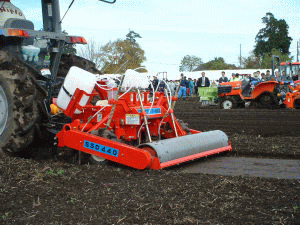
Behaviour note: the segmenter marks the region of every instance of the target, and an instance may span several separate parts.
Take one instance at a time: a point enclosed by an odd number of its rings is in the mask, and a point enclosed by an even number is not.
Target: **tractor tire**
[[[0,114],[0,150],[12,154],[19,153],[32,143],[34,139],[36,127],[40,117],[40,113],[38,109],[38,105],[43,95],[38,89],[35,83],[35,77],[31,70],[24,65],[24,63],[15,56],[16,52],[1,49],[0,52],[0,103],[1,107]]]
[[[65,77],[72,66],[75,66],[85,70],[92,73],[97,74],[102,74],[96,67],[95,63],[92,62],[88,60],[78,56],[69,54],[71,55],[63,55],[62,54],[57,76],[60,77]]]
[[[13,101],[13,97],[8,84],[2,75],[0,73],[0,149],[7,144],[8,140],[12,133],[13,123],[13,117],[12,119],[13,109],[12,103]]]
[[[279,108],[279,104],[274,95],[272,94],[264,94],[259,97],[259,101],[258,108],[273,109]]]
[[[237,103],[235,99],[231,97],[230,98],[226,98],[221,100],[220,103],[220,108],[225,109],[232,109],[237,107]]]

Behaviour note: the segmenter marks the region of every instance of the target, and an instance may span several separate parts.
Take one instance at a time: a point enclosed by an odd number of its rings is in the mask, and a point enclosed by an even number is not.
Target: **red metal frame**
[[[149,147],[139,148],[115,141],[87,133],[83,132],[77,130],[80,124],[78,120],[72,124],[74,126],[65,125],[62,131],[57,134],[58,142],[58,147],[68,147],[83,152],[101,157],[111,161],[119,163],[133,168],[142,170],[145,169],[152,169],[156,170],[161,169],[197,159],[211,155],[218,154],[227,151],[232,151],[232,147],[231,143],[227,146],[220,148],[203,152],[196,154],[177,159],[167,162],[161,163],[154,150]],[[118,151],[117,157],[112,155],[101,152],[101,146],[105,146],[107,152],[107,149],[116,150]],[[85,142],[96,144],[100,146],[98,150],[93,150],[85,146]],[[92,149],[96,149],[95,145]],[[75,126],[77,122],[77,127]]]
[[[66,147],[94,155],[137,169],[160,169],[191,160],[226,151],[232,151],[231,143],[226,147],[209,151],[174,160],[169,162],[161,163],[156,154],[155,150],[150,147],[139,148],[126,143],[136,143],[147,138],[146,126],[142,124],[145,122],[145,116],[147,116],[148,126],[151,136],[164,139],[187,135],[186,130],[185,132],[174,115],[174,124],[171,115],[174,111],[169,108],[168,98],[162,93],[156,92],[154,96],[154,103],[149,101],[150,92],[146,91],[141,93],[143,106],[146,112],[142,111],[137,92],[129,92],[125,94],[122,93],[118,100],[111,99],[107,100],[109,104],[103,106],[92,103],[95,97],[105,100],[109,97],[107,91],[97,86],[91,95],[79,89],[76,90],[67,108],[64,113],[72,119],[71,123],[64,125],[63,129],[57,134],[58,142],[58,147]],[[102,128],[110,130],[117,137],[113,140],[92,134]],[[115,105],[115,111],[110,126],[106,128],[108,119],[113,105]],[[90,101],[84,106],[78,105],[83,96],[88,96]],[[191,130],[192,135],[201,131]],[[177,97],[172,97],[172,101],[176,101]],[[121,140],[127,144],[122,143],[117,140]],[[176,130],[172,125],[175,124]],[[177,130],[177,135],[174,131]],[[82,113],[75,113],[79,111]]]
[[[289,85],[289,89],[292,90],[286,94],[285,98],[284,103],[287,108],[295,108],[295,100],[300,99],[300,80],[294,82],[294,86]]]

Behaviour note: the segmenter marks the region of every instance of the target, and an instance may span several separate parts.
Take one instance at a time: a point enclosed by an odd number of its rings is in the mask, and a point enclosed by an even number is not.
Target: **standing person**
[[[265,73],[261,73],[261,81],[263,82],[267,81],[266,78],[266,77]]]
[[[225,75],[225,71],[222,71],[221,76],[221,78],[219,80],[219,84],[220,84],[224,82],[228,82],[229,81],[227,77]]]
[[[153,94],[153,92],[155,92],[158,85],[159,80],[158,79],[156,76],[153,76],[153,80],[151,81],[152,85],[150,83],[148,88],[150,91],[150,96],[154,95]]]
[[[171,93],[172,97],[173,95],[174,97],[175,93],[176,86],[173,80],[170,80],[168,83]]]
[[[190,78],[187,79],[187,82],[186,91],[187,89],[186,93],[187,91],[187,96],[190,96],[190,91],[189,84]]]
[[[198,90],[197,83],[197,79],[194,79],[194,92],[197,97],[198,94]]]
[[[197,82],[197,86],[200,87],[208,87],[210,86],[210,82],[208,78],[206,77],[205,76],[205,72],[203,72],[200,74],[203,76],[199,78]]]
[[[271,79],[271,75],[270,70],[267,70],[266,72],[265,79],[266,77],[266,81],[270,81]]]
[[[286,78],[286,74],[285,69],[283,72],[282,70],[282,75],[281,76],[283,80],[283,81],[288,80]]]
[[[281,77],[279,72],[277,70],[275,73],[275,80],[279,82],[283,81],[282,80],[282,77]]]
[[[195,84],[194,86],[194,82],[190,77],[189,80],[189,84],[190,96],[192,96],[194,92],[193,93],[194,88]]]
[[[186,81],[185,86],[186,84],[186,92],[188,96],[189,94],[189,81],[185,75],[184,78]]]
[[[152,82],[152,83],[154,90],[155,91],[156,91],[159,81],[157,77],[158,76],[154,76],[154,78]]]
[[[261,80],[259,77],[259,72],[258,74],[259,70],[258,72],[254,72],[253,75],[254,75],[251,80],[251,84],[255,86],[257,84],[262,81]]]
[[[165,85],[165,80],[160,80],[159,83],[159,85],[157,89],[158,92],[164,93]]]
[[[231,77],[230,81],[239,81],[239,74],[237,73],[232,73],[232,79]]]
[[[232,75],[230,79],[230,82],[235,81],[235,76],[236,78],[235,73],[232,73]]]
[[[285,71],[282,72],[282,77],[283,81],[290,81],[291,79],[291,77],[285,73],[287,72]]]
[[[251,96],[251,74],[246,74],[243,79],[242,82],[242,95],[246,96],[247,97]]]
[[[260,71],[258,71],[256,72],[258,79],[261,79],[261,75]]]
[[[183,73],[181,74],[180,87],[178,95],[178,98],[181,98],[183,96],[184,101],[186,98],[186,88],[188,84],[188,81],[186,79],[186,75],[185,77]]]

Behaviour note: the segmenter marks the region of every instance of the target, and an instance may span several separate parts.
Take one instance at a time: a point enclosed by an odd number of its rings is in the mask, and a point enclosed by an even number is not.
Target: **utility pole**
[[[240,70],[241,68],[241,62],[242,58],[241,53],[241,43],[240,46]]]
[[[299,47],[299,41],[297,41],[297,62],[299,62],[299,57],[298,59],[299,55],[299,49],[300,45]]]

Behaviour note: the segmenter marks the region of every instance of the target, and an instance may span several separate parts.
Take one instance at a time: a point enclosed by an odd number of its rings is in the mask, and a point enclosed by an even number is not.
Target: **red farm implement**
[[[152,95],[149,90],[142,88],[138,85],[126,88],[122,85],[128,77],[134,78],[143,75],[129,69],[125,74],[121,80],[120,84],[117,88],[110,87],[105,80],[97,80],[91,91],[85,91],[78,87],[73,87],[73,94],[69,94],[69,100],[66,107],[64,108],[57,104],[66,116],[71,118],[72,122],[64,125],[62,130],[57,135],[57,143],[58,147],[67,147],[90,155],[93,159],[101,162],[107,160],[115,162],[138,169],[160,169],[226,151],[231,151],[232,147],[226,134],[220,130],[206,132],[202,132],[188,128],[181,124],[176,118],[173,111],[174,104],[177,100],[177,97],[171,96],[167,90],[163,93],[155,92]],[[60,92],[68,92],[64,85]],[[82,77],[83,71],[79,71]],[[59,102],[60,94],[56,102]],[[72,69],[68,73],[72,73]]]

